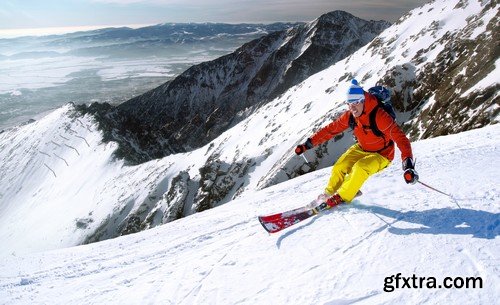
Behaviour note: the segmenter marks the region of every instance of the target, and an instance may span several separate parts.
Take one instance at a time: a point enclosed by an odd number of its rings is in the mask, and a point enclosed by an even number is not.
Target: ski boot
[[[340,195],[336,193],[337,194],[335,194],[327,199],[326,200],[325,202],[329,209],[344,202],[344,201],[340,196]]]

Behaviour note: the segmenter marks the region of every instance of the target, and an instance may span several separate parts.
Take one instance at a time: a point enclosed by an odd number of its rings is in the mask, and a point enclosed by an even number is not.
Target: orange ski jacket
[[[383,133],[382,137],[376,136],[370,128],[369,114],[378,104],[376,97],[365,91],[365,99],[363,112],[359,117],[355,118],[356,123],[353,132],[361,148],[367,152],[375,152],[385,157],[391,161],[394,159],[394,143],[396,143],[401,152],[402,160],[413,157],[410,141],[409,140],[393,118],[384,110],[380,107],[378,108],[375,119],[378,129]],[[344,131],[349,128],[349,119],[352,113],[348,110],[337,119],[321,129],[311,137],[312,144],[316,146],[331,139],[336,135]]]

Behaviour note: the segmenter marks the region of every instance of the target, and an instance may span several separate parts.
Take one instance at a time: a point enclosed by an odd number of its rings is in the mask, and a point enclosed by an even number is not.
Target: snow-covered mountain
[[[0,299],[2,304],[298,304],[497,304],[500,288],[498,254],[500,250],[500,191],[497,178],[500,149],[500,124],[458,134],[413,143],[421,179],[431,185],[454,195],[450,198],[418,185],[410,186],[403,182],[399,163],[395,162],[383,172],[372,177],[363,187],[364,194],[349,205],[343,206],[274,235],[267,234],[256,219],[258,215],[295,208],[314,198],[329,176],[330,169],[321,170],[257,192],[251,192],[223,206],[143,232],[89,245],[25,255],[15,253],[4,256],[0,261]],[[26,228],[26,232],[46,230],[49,223],[65,218],[88,202],[73,200],[47,210],[36,225]],[[19,222],[24,216],[41,213],[36,204],[19,211]],[[74,189],[88,190],[83,180],[76,184],[66,181]],[[77,147],[82,154],[95,149],[94,140],[87,138],[92,148]],[[2,235],[2,250],[16,239]],[[138,187],[132,181],[137,172],[131,170],[128,175],[130,189]],[[90,136],[83,120],[83,126],[77,132]],[[49,233],[64,239],[64,230]],[[454,283],[460,288],[447,289],[442,286]],[[156,168],[162,161],[150,163],[150,168]],[[9,228],[11,232],[24,229],[18,226]],[[97,184],[104,177],[94,177]],[[104,191],[110,190],[111,185],[103,186]]]
[[[84,111],[96,114],[110,140],[118,142],[120,147],[116,154],[135,164],[174,153],[188,151],[205,145],[244,118],[255,108],[263,105],[289,88],[351,54],[368,43],[390,25],[387,21],[366,21],[342,11],[335,11],[323,15],[313,22],[286,30],[273,32],[245,44],[234,52],[214,60],[193,66],[174,79],[144,94],[134,98],[114,108],[108,105],[94,105]]]
[[[114,142],[102,141],[110,136],[97,128],[102,122],[89,115],[81,116],[72,105],[68,105],[35,122],[3,131],[0,135],[0,226],[1,255],[9,255],[58,248],[107,239],[153,227],[227,203],[319,168],[329,167],[352,141],[350,135],[340,135],[337,139],[306,154],[311,162],[307,164],[293,153],[293,147],[345,109],[342,100],[351,77],[356,77],[366,88],[384,79],[394,87],[396,105],[399,110],[398,119],[402,122],[412,119],[407,126],[415,138],[431,136],[440,126],[457,125],[451,132],[498,123],[498,70],[495,64],[470,76],[468,70],[492,60],[486,55],[480,63],[461,61],[464,74],[452,79],[461,98],[448,100],[449,115],[439,106],[443,101],[439,91],[449,85],[446,78],[419,82],[429,76],[428,69],[438,63],[445,71],[458,63],[460,55],[441,62],[443,57],[461,54],[442,42],[460,45],[460,41],[474,43],[482,39],[485,44],[481,50],[492,47],[486,38],[494,34],[498,24],[497,4],[492,2],[443,0],[430,3],[409,13],[369,44],[345,59],[316,74],[255,110],[251,115],[201,148],[184,153],[175,154],[133,166],[127,165],[112,154],[119,146]],[[457,161],[453,166],[469,174],[469,169]],[[424,19],[440,26],[420,25]],[[436,84],[437,90],[421,91]],[[317,186],[308,196],[321,190]],[[455,37],[459,40],[446,40],[445,37]],[[393,166],[400,167],[397,157]],[[416,151],[417,160],[424,159]],[[452,116],[458,108],[458,117]],[[291,201],[285,197],[283,204]],[[445,119],[438,120],[441,113]]]

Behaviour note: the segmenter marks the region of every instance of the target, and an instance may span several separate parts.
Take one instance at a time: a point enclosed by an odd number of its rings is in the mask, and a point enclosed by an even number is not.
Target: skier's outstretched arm
[[[304,142],[296,147],[295,152],[298,156],[299,155],[306,151],[329,140],[338,134],[346,130],[349,126],[349,121],[350,113],[351,112],[347,111],[340,116],[340,117],[318,131]]]

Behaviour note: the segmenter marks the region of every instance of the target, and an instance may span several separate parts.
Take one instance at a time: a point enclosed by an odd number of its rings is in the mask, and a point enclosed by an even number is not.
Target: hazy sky
[[[13,29],[26,29],[56,27],[104,26],[122,25],[153,24],[168,22],[223,22],[234,23],[247,22],[302,21],[310,21],[329,11],[338,10],[343,10],[364,19],[378,20],[382,19],[394,22],[406,12],[429,1],[426,0],[275,0],[126,0],[0,0],[0,30]]]

